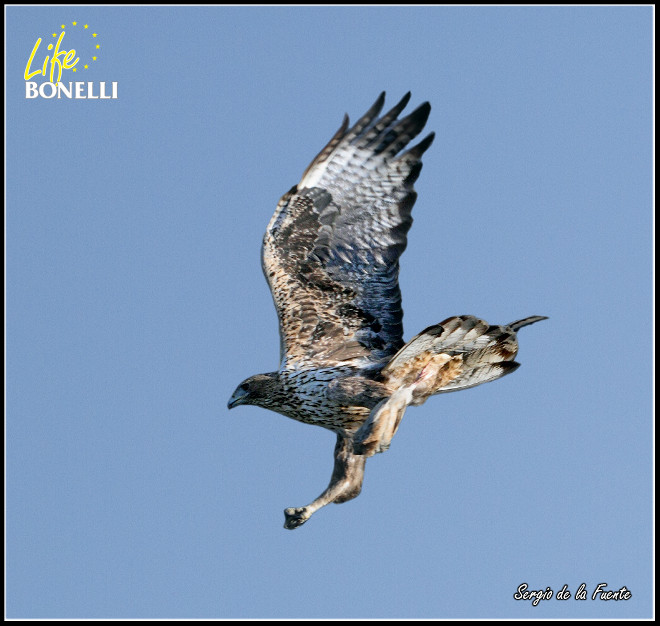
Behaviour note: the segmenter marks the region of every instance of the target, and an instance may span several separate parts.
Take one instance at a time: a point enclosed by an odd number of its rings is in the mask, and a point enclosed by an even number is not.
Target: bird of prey
[[[386,97],[383,91],[372,107],[350,128],[347,114],[339,129],[307,168],[300,181],[282,197],[266,230],[262,248],[262,266],[278,313],[280,336],[280,363],[278,371],[251,376],[239,385],[228,402],[229,409],[244,404],[258,405],[304,423],[325,427],[337,434],[332,475],[328,488],[308,506],[285,509],[285,528],[294,529],[305,523],[315,511],[329,503],[343,503],[356,497],[361,492],[366,458],[388,449],[407,406],[423,404],[431,395],[469,388],[501,377],[517,369],[517,330],[546,317],[534,316],[497,327],[471,315],[454,316],[427,328],[404,345],[403,336],[401,295],[398,283],[399,258],[406,247],[416,193],[412,187],[422,169],[421,157],[434,140],[433,132],[404,152],[405,147],[423,130],[431,109],[427,101],[405,117],[398,119],[410,99],[410,92],[388,112],[379,117]]]

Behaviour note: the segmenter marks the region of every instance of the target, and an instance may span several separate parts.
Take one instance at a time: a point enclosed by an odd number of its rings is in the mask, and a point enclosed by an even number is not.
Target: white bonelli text
[[[46,82],[39,84],[32,81],[26,81],[26,98],[31,99],[40,97],[47,99],[55,98],[59,99],[63,98],[74,99],[118,99],[118,82],[111,82],[109,86],[106,86],[106,82],[101,82],[97,83],[84,81],[63,83],[64,82]]]

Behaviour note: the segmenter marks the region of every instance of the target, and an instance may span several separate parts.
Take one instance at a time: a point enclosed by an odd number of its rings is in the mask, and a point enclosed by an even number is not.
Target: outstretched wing
[[[385,96],[383,92],[370,110],[350,129],[347,115],[339,130],[306,170],[300,183],[283,196],[268,226],[262,249],[262,266],[272,292],[280,324],[282,368],[301,368],[356,364],[363,366],[394,354],[403,344],[401,296],[398,284],[399,258],[407,243],[407,233],[412,223],[411,212],[416,196],[413,185],[421,170],[421,156],[433,141],[433,133],[404,153],[399,153],[423,129],[431,109],[427,101],[405,118],[396,119],[411,97],[409,93],[390,111],[379,118]]]

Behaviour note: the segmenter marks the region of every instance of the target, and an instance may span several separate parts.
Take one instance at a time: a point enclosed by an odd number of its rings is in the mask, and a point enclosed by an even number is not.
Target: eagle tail
[[[513,371],[519,366],[514,360],[518,351],[517,332],[520,328],[548,318],[541,316],[531,316],[503,326],[492,325],[474,316],[463,315],[451,317],[438,324],[428,327],[409,342],[394,356],[382,372],[388,386],[416,385],[414,400],[423,395],[422,391],[428,395],[465,388],[493,380]],[[437,374],[430,376],[437,369]]]
[[[368,455],[387,450],[408,405],[422,405],[431,395],[465,389],[495,380],[516,370],[521,365],[514,361],[518,351],[516,331],[520,328],[546,318],[541,316],[529,317],[504,326],[493,326],[478,318],[464,315],[452,317],[438,324],[428,327],[409,342],[396,354],[382,371],[385,387],[394,390],[391,396],[380,402],[371,412],[369,417],[354,436],[354,453]]]

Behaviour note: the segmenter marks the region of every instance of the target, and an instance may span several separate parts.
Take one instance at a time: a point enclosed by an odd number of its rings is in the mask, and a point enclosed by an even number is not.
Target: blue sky
[[[652,615],[652,18],[651,7],[343,7],[263,8],[10,7],[6,9],[6,244],[7,309],[6,614],[12,618],[370,618],[640,618]],[[406,339],[453,314],[474,314],[496,324],[539,313],[551,319],[520,332],[519,371],[493,384],[435,398],[408,411],[389,451],[368,461],[363,493],[350,503],[326,507],[295,533],[282,529],[284,507],[305,505],[325,488],[332,469],[333,434],[252,406],[226,411],[227,398],[243,377],[277,368],[279,344],[275,311],[260,268],[260,241],[279,196],[291,187],[348,113],[356,120],[384,89],[390,105],[412,90],[411,109],[427,99],[433,107],[427,128],[438,133],[416,186],[419,196],[400,275]],[[118,100],[25,99],[24,68],[35,41],[61,31],[67,25],[65,40],[89,58],[88,23],[101,43],[96,62],[63,80],[117,81]],[[628,601],[515,601],[516,587],[593,590],[601,582],[633,592]]]

